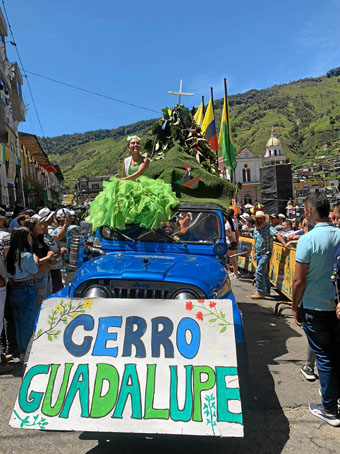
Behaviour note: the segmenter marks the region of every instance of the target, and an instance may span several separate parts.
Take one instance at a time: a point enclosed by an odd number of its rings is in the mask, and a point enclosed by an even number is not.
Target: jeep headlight
[[[184,291],[186,290],[179,292],[172,296],[173,299],[180,299],[184,300],[189,299],[197,299],[197,295],[189,291]]]
[[[222,298],[231,291],[231,283],[229,277],[230,276],[227,276],[221,288],[216,292],[215,293],[215,297],[218,298]]]
[[[86,288],[82,294],[82,297],[91,298],[96,298],[94,297],[101,298],[108,298],[112,297],[110,291],[107,287],[98,285],[94,285]]]

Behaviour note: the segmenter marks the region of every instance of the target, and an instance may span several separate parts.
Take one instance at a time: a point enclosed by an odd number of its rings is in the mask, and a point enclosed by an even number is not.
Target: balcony
[[[0,143],[7,143],[8,141],[8,131],[7,127],[8,123],[8,106],[6,106],[0,99]]]
[[[16,94],[13,94],[12,99],[12,111],[13,119],[16,121],[20,122],[24,122],[25,120],[25,105],[21,98],[21,97]]]

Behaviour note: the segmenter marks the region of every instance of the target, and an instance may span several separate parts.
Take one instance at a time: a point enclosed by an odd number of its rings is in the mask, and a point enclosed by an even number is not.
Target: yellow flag
[[[197,125],[201,126],[203,121],[203,101],[202,101],[194,116],[194,119]]]

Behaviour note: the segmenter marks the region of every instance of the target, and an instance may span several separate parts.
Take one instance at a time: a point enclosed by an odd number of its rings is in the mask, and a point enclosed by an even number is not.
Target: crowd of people
[[[257,265],[255,276],[257,292],[250,298],[263,299],[270,294],[269,272],[268,268],[273,249],[273,239],[277,240],[286,248],[296,248],[295,272],[292,285],[292,309],[295,323],[305,331],[308,342],[307,360],[301,371],[305,378],[312,381],[317,379],[314,368],[316,362],[320,384],[321,403],[310,403],[309,408],[312,414],[333,426],[340,426],[340,231],[340,203],[336,204],[331,213],[328,197],[322,193],[315,193],[306,197],[303,206],[304,213],[297,219],[290,219],[282,214],[266,214],[260,205],[253,214],[245,211],[238,216],[239,226],[243,235],[253,237],[255,241],[252,253]],[[227,229],[232,224],[228,220]]]
[[[29,341],[33,333],[36,316],[39,310],[41,303],[45,298],[63,288],[67,283],[67,272],[64,266],[72,233],[79,223],[77,214],[73,211],[66,208],[61,208],[55,211],[47,207],[41,208],[37,213],[31,209],[9,212],[0,207],[0,350],[1,357],[0,373],[6,373],[14,367],[11,360],[16,356],[23,363]]]

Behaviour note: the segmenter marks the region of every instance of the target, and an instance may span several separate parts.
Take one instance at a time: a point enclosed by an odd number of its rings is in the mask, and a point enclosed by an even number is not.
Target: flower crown
[[[132,139],[136,139],[140,141],[141,141],[141,138],[139,136],[135,135],[130,135],[132,136],[128,136],[127,139],[128,144]]]

